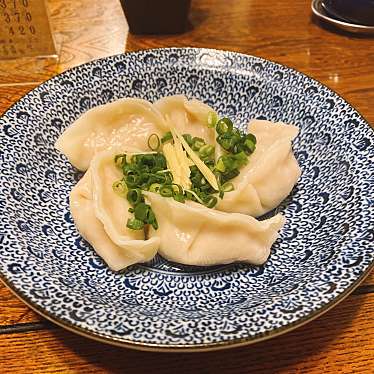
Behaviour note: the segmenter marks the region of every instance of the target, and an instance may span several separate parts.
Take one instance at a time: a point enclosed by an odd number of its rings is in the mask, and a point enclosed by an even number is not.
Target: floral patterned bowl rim
[[[0,190],[7,199],[0,200],[0,278],[21,300],[44,317],[69,330],[106,343],[145,350],[172,351],[212,350],[247,344],[270,338],[291,330],[321,315],[349,295],[373,268],[373,198],[370,193],[374,184],[372,177],[373,133],[366,121],[342,98],[320,83],[288,67],[263,59],[238,53],[196,48],[169,48],[127,53],[97,60],[71,69],[45,82],[18,101],[0,119],[1,128],[0,139],[5,148],[0,154],[3,164],[0,174]],[[42,189],[26,192],[18,183],[23,177],[38,178],[42,172],[44,181],[56,183],[56,174],[44,168],[37,152],[54,164],[65,167],[64,177],[75,174],[64,158],[53,151],[53,142],[61,130],[89,107],[113,100],[124,94],[144,97],[150,100],[176,92],[198,97],[216,107],[221,114],[231,114],[242,127],[251,116],[274,120],[293,121],[301,127],[302,141],[295,143],[295,153],[303,169],[301,184],[279,208],[291,221],[273,248],[269,262],[263,267],[252,267],[240,264],[211,268],[186,267],[170,263],[158,257],[149,264],[134,266],[118,284],[120,275],[113,275],[74,230],[66,201],[59,201],[65,214],[61,223],[68,228],[68,234],[60,232],[40,211],[46,207],[53,213],[53,205],[49,205],[50,195]],[[109,288],[121,285],[120,293],[126,300],[122,307],[127,314],[113,318],[108,310],[104,310],[105,324],[92,308],[104,302],[91,297],[82,301],[82,295],[70,293],[83,285],[74,276],[76,270],[85,272],[94,279],[85,279],[85,291],[98,287],[95,283],[97,274],[107,277]],[[209,297],[194,289],[189,296],[193,299],[197,295],[213,309],[220,298],[228,298],[231,302],[221,306],[223,316],[217,316],[212,311],[189,304],[183,309],[178,303],[186,303],[182,296],[176,296],[175,314],[171,320],[153,310],[143,310],[138,298],[152,291],[152,298],[166,300],[165,314],[175,311],[168,303],[168,296],[183,295],[176,290],[180,280],[184,291],[191,289],[191,284],[209,285]],[[311,204],[311,184],[320,182],[325,188],[337,183],[337,176],[349,182],[355,173],[353,188],[339,191],[338,197],[317,187],[319,206]],[[66,264],[66,259],[74,259],[69,277],[59,279],[60,283],[51,285],[49,276],[40,272],[40,261],[52,269]],[[71,235],[74,239],[71,248],[80,250],[89,259],[83,264],[77,262],[74,251],[62,254],[56,248],[48,249],[44,245],[55,245],[54,239],[67,240]],[[358,140],[345,144],[348,159],[330,163],[330,153],[324,158],[322,149],[335,149],[334,136],[341,143],[349,137]],[[30,160],[37,169],[32,176],[22,160],[23,145],[30,145],[22,135],[31,135],[35,152]],[[300,278],[284,275],[285,270],[293,270],[288,261],[299,261],[299,269],[310,283],[298,288]],[[344,202],[343,218],[335,231],[329,226],[329,213],[335,213]],[[240,285],[243,280],[253,287],[268,287],[265,299],[251,289],[242,295]],[[309,242],[318,255],[305,247],[296,255],[288,250],[307,243],[301,234],[312,229]],[[299,218],[307,223],[317,216],[320,221],[306,228],[293,225]],[[41,221],[31,222],[25,211],[27,207],[41,215]],[[315,231],[324,240],[323,245],[339,246],[339,251],[322,249],[317,245],[321,239],[314,236]],[[18,172],[10,177],[5,161],[10,157],[17,163],[9,168]],[[29,192],[32,199],[39,199],[40,206],[21,199]],[[224,98],[228,97],[235,103],[228,105],[216,96],[217,88]],[[316,278],[307,268],[315,265],[322,270]],[[327,176],[332,167],[333,179],[325,185],[321,177]],[[75,182],[75,175],[68,180],[65,194]],[[68,294],[75,303],[63,309]],[[282,270],[274,267],[278,261],[287,263]],[[354,210],[356,217],[353,228],[349,212]],[[40,275],[45,283],[45,288],[36,285]],[[302,116],[295,118],[295,101]],[[50,137],[42,137],[37,130],[44,130]],[[264,316],[260,323],[253,322],[259,315]],[[302,209],[303,200],[311,215]],[[65,89],[71,97],[59,95]],[[137,295],[129,301],[129,291]],[[128,316],[135,309],[140,315]],[[312,165],[317,158],[320,163],[318,167]],[[60,118],[54,117],[56,111],[62,114]],[[19,148],[11,149],[15,140]],[[51,307],[57,302],[58,311]],[[93,95],[100,88],[100,96]],[[25,210],[18,215],[20,206]],[[70,112],[64,111],[63,106],[68,107]],[[24,241],[15,245],[18,238]],[[306,152],[303,147],[313,147]],[[151,290],[148,282],[155,284]]]

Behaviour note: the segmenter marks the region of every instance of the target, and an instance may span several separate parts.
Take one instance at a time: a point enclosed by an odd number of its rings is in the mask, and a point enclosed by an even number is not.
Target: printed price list
[[[21,57],[46,56],[56,55],[55,47],[51,31],[46,5],[44,0],[0,0],[0,59],[9,59]]]

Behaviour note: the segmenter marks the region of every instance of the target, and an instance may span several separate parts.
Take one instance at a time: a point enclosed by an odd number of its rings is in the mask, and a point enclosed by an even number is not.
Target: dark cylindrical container
[[[370,26],[374,26],[374,0],[323,0],[322,5],[326,11],[328,13],[332,16],[347,22],[364,25]]]
[[[130,32],[134,34],[171,34],[186,32],[188,15],[190,7],[191,0],[120,0],[128,23]]]

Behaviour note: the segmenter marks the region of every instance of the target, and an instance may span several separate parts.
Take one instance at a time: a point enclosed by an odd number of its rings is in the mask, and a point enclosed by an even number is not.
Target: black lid
[[[329,15],[333,17],[349,23],[353,23],[359,25],[374,26],[374,0],[323,0],[322,5],[325,10]]]

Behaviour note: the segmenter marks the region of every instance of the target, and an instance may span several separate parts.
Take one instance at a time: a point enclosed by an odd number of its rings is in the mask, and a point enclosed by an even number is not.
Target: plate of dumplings
[[[1,158],[0,185],[0,277],[26,304],[49,320],[71,331],[102,342],[135,349],[161,351],[199,351],[221,349],[253,343],[282,334],[308,322],[334,306],[356,288],[373,266],[373,181],[374,133],[365,119],[342,98],[322,84],[297,71],[264,59],[232,52],[193,48],[169,48],[128,53],[96,60],[69,70],[43,83],[14,104],[0,119]]]

